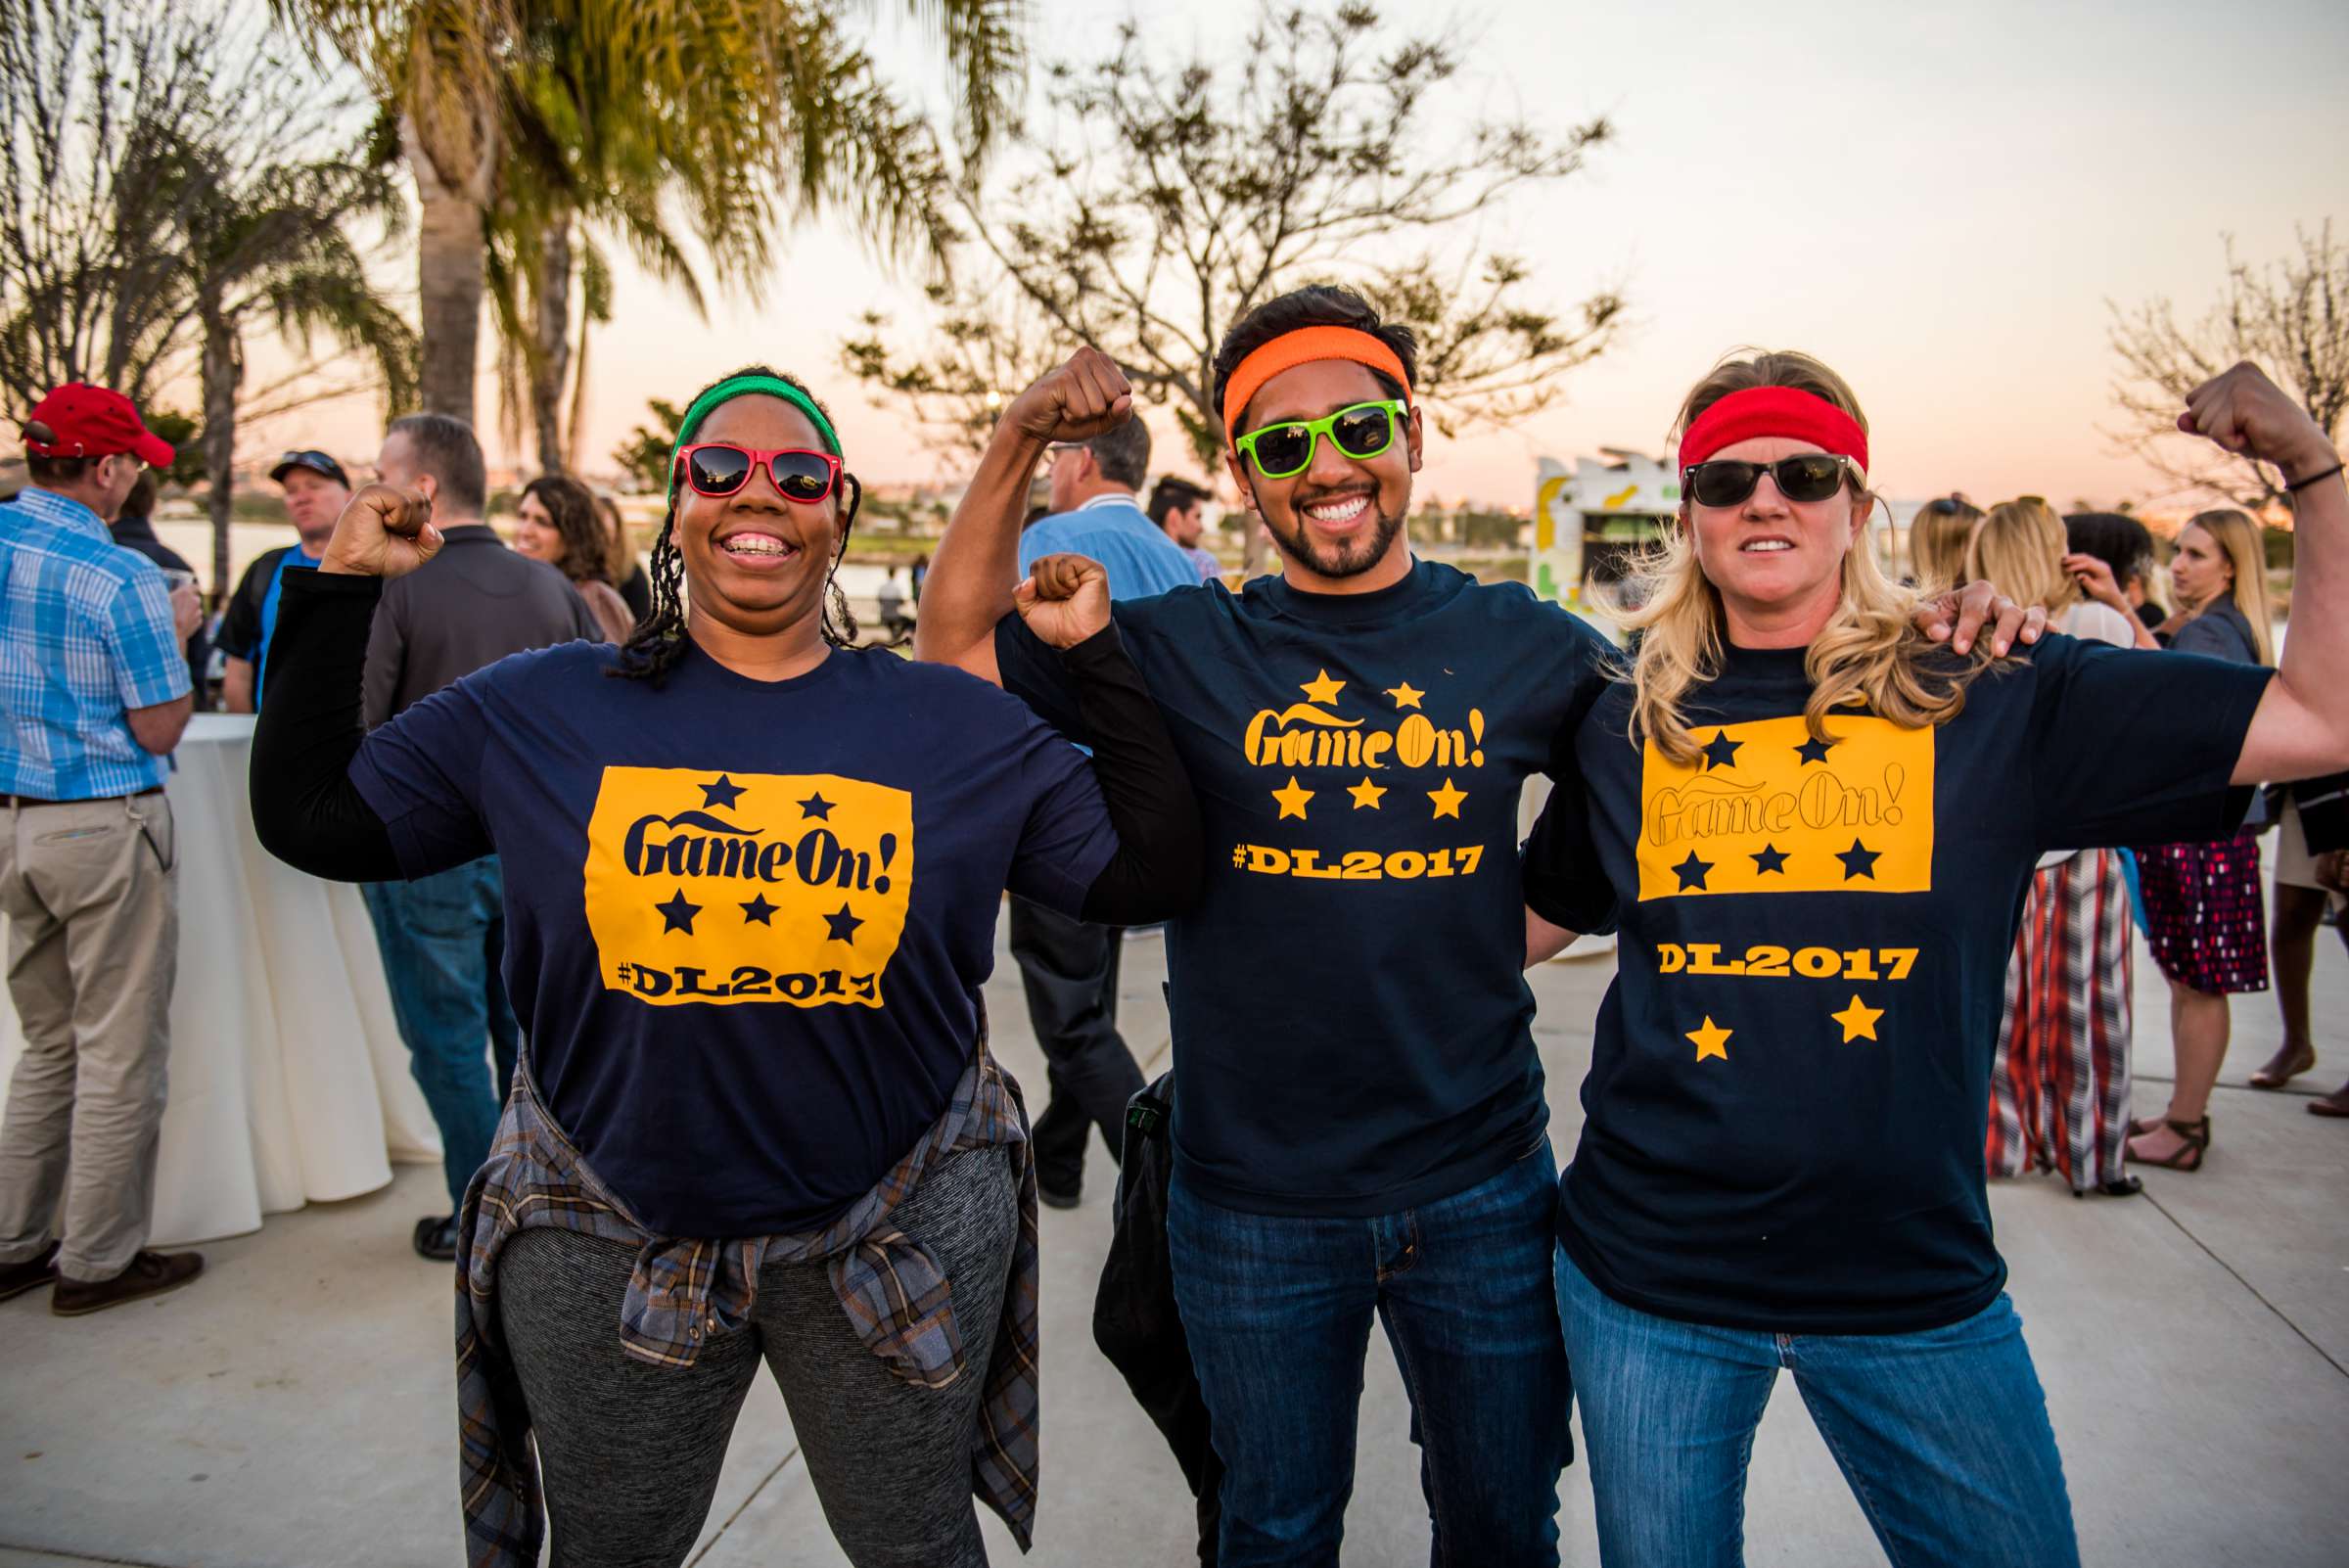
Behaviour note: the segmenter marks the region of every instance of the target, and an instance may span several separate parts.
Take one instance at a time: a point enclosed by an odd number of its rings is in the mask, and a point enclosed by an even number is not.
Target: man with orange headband
[[[1266,301],[1233,327],[1214,365],[1233,482],[1275,539],[1281,571],[1232,593],[1200,585],[1114,605],[1113,617],[1161,708],[1201,799],[1210,861],[1202,900],[1168,928],[1175,1099],[1168,1232],[1175,1294],[1225,1473],[1220,1553],[1224,1568],[1335,1561],[1352,1479],[1364,1352],[1374,1314],[1384,1322],[1407,1390],[1441,1558],[1497,1568],[1557,1562],[1556,1479],[1569,1457],[1568,1376],[1550,1283],[1556,1174],[1527,985],[1516,813],[1525,778],[1545,771],[1572,788],[1571,737],[1606,684],[1607,644],[1559,606],[1412,555],[1404,527],[1423,450],[1414,337],[1347,290],[1315,286]],[[1131,401],[1118,367],[1089,349],[1012,402],[936,556],[916,651],[997,681],[1081,739],[1069,685],[1012,613],[1021,502],[1050,431],[1123,416]]]
[[[1113,608],[1201,790],[1211,852],[1206,897],[1168,935],[1176,1086],[1170,1239],[1178,1302],[1226,1473],[1220,1557],[1228,1568],[1334,1559],[1350,1492],[1366,1334],[1383,1316],[1413,1405],[1431,1510],[1448,1558],[1504,1567],[1556,1562],[1556,1480],[1569,1455],[1566,1369],[1549,1283],[1555,1170],[1521,962],[1524,929],[1516,854],[1518,791],[1600,690],[1603,641],[1557,607],[1411,555],[1403,529],[1422,449],[1414,337],[1346,290],[1315,287],[1267,301],[1232,330],[1215,365],[1233,479],[1277,542],[1282,571],[1232,593],[1197,585]],[[1120,418],[1130,401],[1116,366],[1089,350],[1015,401],[936,556],[916,650],[997,680],[1046,715],[1074,718],[1067,687],[1028,639],[997,623],[1012,608],[1020,503],[1047,430],[1075,415]]]

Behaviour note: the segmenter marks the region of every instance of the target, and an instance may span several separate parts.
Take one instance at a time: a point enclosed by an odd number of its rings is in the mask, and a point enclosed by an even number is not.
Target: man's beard
[[[1405,515],[1378,512],[1372,529],[1353,539],[1326,546],[1314,544],[1301,511],[1293,513],[1295,532],[1285,532],[1267,518],[1267,525],[1283,550],[1310,571],[1324,578],[1341,579],[1363,574],[1383,560],[1405,522]]]

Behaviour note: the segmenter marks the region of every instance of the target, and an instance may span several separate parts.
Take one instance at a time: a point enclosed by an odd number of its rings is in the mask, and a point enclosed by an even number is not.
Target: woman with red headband
[[[1527,853],[1528,902],[1552,923],[1582,931],[1620,919],[1619,972],[1597,1025],[1582,1140],[1560,1186],[1558,1293],[1608,1568],[1739,1563],[1744,1477],[1755,1430],[1779,1369],[1788,1369],[1891,1559],[1901,1564],[2074,1565],[2079,1559],[2055,1443],[1992,1236],[1981,1153],[2002,979],[2033,864],[2045,850],[2226,834],[2249,798],[2239,784],[2333,771],[2349,761],[2349,498],[2324,432],[2251,365],[2240,365],[2194,392],[2180,428],[2279,466],[2300,502],[2295,632],[2280,671],[2049,637],[2005,664],[1955,657],[1911,628],[1909,596],[1884,577],[1864,533],[1871,507],[1866,426],[1845,382],[1806,355],[1775,353],[1723,363],[1691,392],[1681,411],[1681,530],[1654,571],[1635,669],[1591,710],[1574,743],[1589,809],[1546,811]]]

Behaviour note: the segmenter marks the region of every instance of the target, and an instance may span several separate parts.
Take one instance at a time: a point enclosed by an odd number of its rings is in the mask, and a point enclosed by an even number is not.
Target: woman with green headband
[[[318,572],[290,586],[276,635],[286,674],[256,734],[252,794],[263,844],[300,869],[345,880],[425,875],[495,852],[505,864],[508,987],[530,1041],[495,1142],[459,1217],[461,1494],[473,1564],[536,1562],[544,1508],[556,1564],[681,1563],[702,1529],[736,1414],[762,1358],[780,1384],[828,1522],[858,1568],[984,1564],[972,1495],[997,1508],[1025,1547],[1033,1519],[1036,1455],[1035,1197],[1017,1088],[988,1055],[981,997],[1005,887],[1082,918],[1124,924],[1166,917],[1194,897],[1203,861],[1196,808],[1162,723],[1111,626],[1102,569],[1073,556],[1043,559],[1019,594],[1023,613],[1082,686],[1090,761],[1015,700],[961,672],[851,646],[854,628],[833,579],[859,497],[825,411],[798,383],[758,369],[725,379],[692,402],[678,437],[668,508],[653,554],[654,609],[625,646],[575,644],[501,661],[362,736],[357,708],[369,622],[382,582],[428,561],[439,545],[425,497],[372,485],[351,500]],[[1097,392],[1067,402],[1065,438],[1082,440],[1125,417],[1130,402]]]

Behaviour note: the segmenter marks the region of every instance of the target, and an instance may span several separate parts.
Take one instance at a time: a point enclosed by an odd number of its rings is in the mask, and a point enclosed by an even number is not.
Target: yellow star
[[[1434,818],[1439,819],[1449,816],[1458,820],[1460,816],[1459,804],[1466,799],[1466,792],[1457,789],[1449,776],[1440,790],[1426,792],[1434,805]]]
[[[1365,776],[1359,784],[1349,788],[1357,809],[1365,808],[1379,809],[1381,799],[1386,791],[1384,787],[1376,786]]]
[[[1405,682],[1394,688],[1387,689],[1386,694],[1393,698],[1398,709],[1420,709],[1423,692]]]
[[[1847,1043],[1859,1038],[1877,1040],[1876,1023],[1884,1014],[1884,1009],[1867,1007],[1856,993],[1844,1011],[1829,1016],[1843,1027],[1843,1041]]]
[[[1273,799],[1280,805],[1278,818],[1295,817],[1302,820],[1307,818],[1306,806],[1316,792],[1302,787],[1293,774],[1285,788],[1271,792]]]
[[[1732,1034],[1732,1030],[1717,1026],[1708,1014],[1699,1030],[1686,1033],[1686,1037],[1697,1045],[1696,1060],[1701,1062],[1709,1057],[1727,1059],[1726,1043]]]
[[[1341,680],[1332,680],[1325,669],[1318,671],[1315,681],[1302,684],[1301,688],[1312,702],[1325,706],[1334,706],[1340,692],[1348,682]]]

